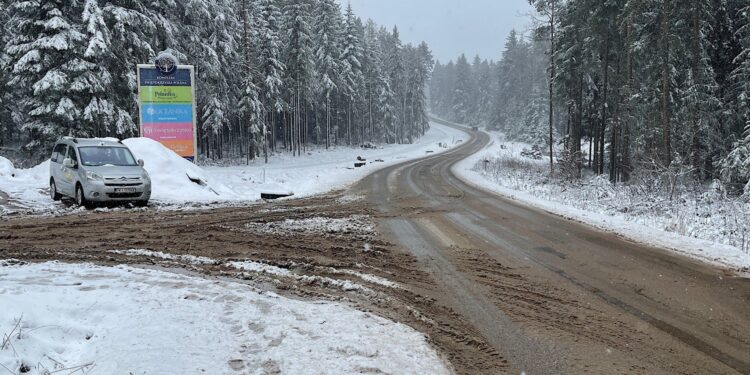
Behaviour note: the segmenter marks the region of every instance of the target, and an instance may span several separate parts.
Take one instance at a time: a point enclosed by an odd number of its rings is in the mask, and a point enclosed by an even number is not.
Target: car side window
[[[57,146],[56,144],[54,150],[52,150],[52,156],[51,160],[56,163],[62,163],[62,160],[65,156],[65,145],[63,144],[58,144]]]
[[[66,150],[66,145],[64,144],[59,144],[54,147],[54,148],[51,159],[52,162],[61,163],[63,160],[65,156]]]
[[[78,163],[76,152],[74,147],[68,147],[67,155],[67,159],[68,158],[72,160],[74,165],[77,165]]]

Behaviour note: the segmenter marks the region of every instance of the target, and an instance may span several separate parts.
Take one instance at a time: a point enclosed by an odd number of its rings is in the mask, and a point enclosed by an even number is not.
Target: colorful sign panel
[[[197,157],[194,67],[187,65],[178,65],[165,67],[160,64],[152,65],[140,64],[137,68],[139,89],[140,129],[140,136],[158,141],[181,156],[195,163]]]

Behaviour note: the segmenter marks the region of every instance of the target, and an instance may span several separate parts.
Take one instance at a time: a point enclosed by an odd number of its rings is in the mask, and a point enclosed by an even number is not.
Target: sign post
[[[197,142],[194,67],[190,65],[178,65],[175,57],[159,55],[155,64],[138,64],[137,69],[138,91],[140,119],[140,136],[152,139],[162,144],[184,158],[193,162],[197,162]]]

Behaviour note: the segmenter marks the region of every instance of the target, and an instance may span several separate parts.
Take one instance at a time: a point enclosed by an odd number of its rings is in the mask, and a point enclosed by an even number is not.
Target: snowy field
[[[612,232],[618,233],[637,241],[669,249],[682,254],[718,265],[747,272],[750,267],[750,223],[748,219],[750,203],[742,199],[729,199],[710,192],[699,194],[686,192],[672,201],[662,196],[643,194],[639,188],[620,185],[612,186],[606,178],[587,177],[579,184],[566,184],[549,178],[548,159],[535,160],[521,155],[522,151],[531,149],[531,145],[506,141],[502,135],[492,132],[492,142],[482,151],[458,163],[454,168],[454,172],[470,184],[489,190],[550,212]],[[485,169],[484,160],[490,161]]]
[[[309,151],[301,157],[294,157],[288,154],[279,154],[269,158],[269,163],[264,165],[262,157],[248,165],[225,167],[200,167],[186,161],[157,143],[146,138],[135,138],[122,141],[133,151],[137,158],[142,159],[152,179],[152,202],[159,205],[179,205],[221,203],[226,204],[257,201],[262,193],[293,193],[295,197],[304,197],[346,187],[378,169],[404,161],[444,151],[459,144],[467,135],[460,131],[432,122],[430,130],[413,144],[403,145],[388,145],[375,149],[340,147],[329,150],[319,149]],[[15,212],[43,213],[67,209],[65,204],[54,202],[48,197],[49,160],[31,169],[15,169],[8,160],[0,157],[0,215]],[[358,156],[366,159],[366,165],[360,168],[353,168]],[[192,181],[201,180],[200,184]]]
[[[83,264],[48,263],[21,265],[0,261],[0,373],[57,374],[254,374],[267,373],[323,374],[369,373],[448,374],[449,370],[421,334],[408,327],[333,302],[296,300],[261,291],[240,283],[123,266],[105,267]]]

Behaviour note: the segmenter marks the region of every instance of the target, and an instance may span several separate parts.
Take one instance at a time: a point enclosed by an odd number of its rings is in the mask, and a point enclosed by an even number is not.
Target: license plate
[[[137,189],[133,188],[116,188],[114,189],[115,193],[135,193]]]

